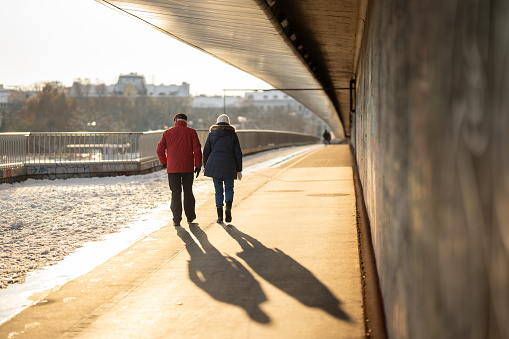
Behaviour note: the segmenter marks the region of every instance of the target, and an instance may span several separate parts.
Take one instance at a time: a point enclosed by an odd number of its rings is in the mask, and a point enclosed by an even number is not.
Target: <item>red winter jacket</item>
[[[163,164],[167,163],[167,173],[182,173],[193,172],[195,168],[201,168],[202,158],[201,145],[197,134],[195,130],[187,127],[187,122],[183,121],[176,121],[174,127],[169,129],[164,132],[162,138],[157,147],[156,151],[161,163]]]

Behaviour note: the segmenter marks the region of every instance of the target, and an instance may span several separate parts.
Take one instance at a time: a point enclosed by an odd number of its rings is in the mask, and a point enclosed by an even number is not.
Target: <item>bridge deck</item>
[[[244,179],[236,184],[232,223],[225,225],[216,224],[213,191],[203,195],[205,200],[197,201],[197,220],[194,224],[173,228],[170,214],[160,216],[170,223],[85,275],[68,283],[58,290],[50,293],[39,303],[23,311],[0,327],[0,337],[17,334],[21,337],[53,338],[57,337],[108,338],[363,338],[365,334],[356,220],[356,209],[351,154],[347,144],[320,148],[300,156],[280,166],[245,175]]]

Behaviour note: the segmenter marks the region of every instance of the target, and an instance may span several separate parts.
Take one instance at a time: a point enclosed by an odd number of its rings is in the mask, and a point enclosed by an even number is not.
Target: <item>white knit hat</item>
[[[221,114],[217,119],[217,123],[221,123],[221,122],[230,124],[230,120],[228,116],[225,114]]]

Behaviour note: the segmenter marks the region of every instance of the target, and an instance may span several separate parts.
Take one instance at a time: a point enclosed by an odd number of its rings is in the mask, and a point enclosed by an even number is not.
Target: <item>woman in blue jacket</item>
[[[211,127],[203,150],[204,158],[205,176],[212,177],[215,189],[215,199],[218,217],[217,223],[223,223],[223,201],[226,200],[225,217],[225,221],[230,223],[232,219],[231,212],[234,193],[234,179],[242,180],[242,153],[238,137],[233,126],[230,125],[230,119],[226,114],[222,114],[217,119],[217,124]]]

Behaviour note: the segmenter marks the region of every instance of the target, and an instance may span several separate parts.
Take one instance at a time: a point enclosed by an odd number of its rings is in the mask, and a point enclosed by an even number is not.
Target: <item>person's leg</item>
[[[233,201],[234,193],[234,180],[224,180],[225,194],[225,200],[228,201]]]
[[[223,204],[224,198],[223,179],[213,178],[213,181],[215,189],[215,200],[216,206],[217,208],[222,207],[223,207],[224,203]]]
[[[184,209],[188,222],[192,222],[196,219],[195,206],[195,198],[192,189],[194,178],[194,173],[192,172],[190,173],[182,173],[182,183],[184,195]]]
[[[225,221],[227,222],[231,222],[232,218],[231,212],[234,193],[234,180],[224,180],[225,192],[226,207],[225,210]]]
[[[224,194],[223,185],[223,179],[213,178],[213,181],[215,189],[215,200],[218,218],[217,221],[219,223],[223,223],[223,199],[224,201],[223,192]]]
[[[181,174],[179,173],[168,173],[168,177],[169,185],[171,192],[171,202],[170,206],[173,216],[174,225],[180,223],[182,216],[182,201],[181,197],[182,193]]]

